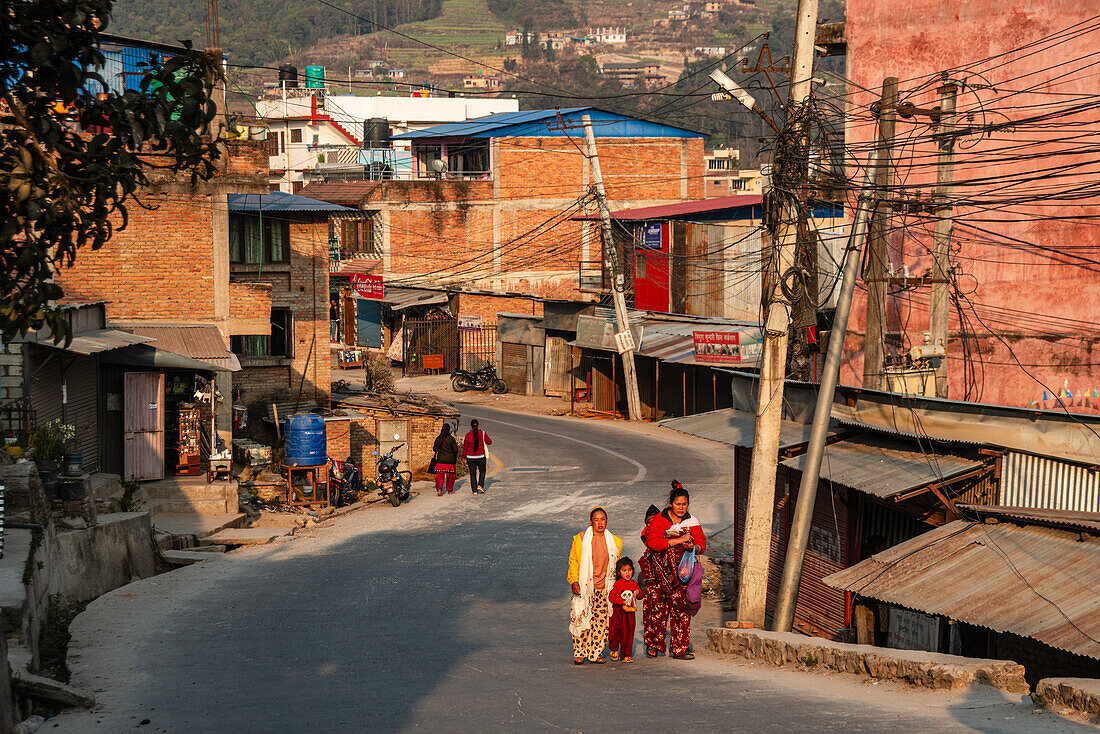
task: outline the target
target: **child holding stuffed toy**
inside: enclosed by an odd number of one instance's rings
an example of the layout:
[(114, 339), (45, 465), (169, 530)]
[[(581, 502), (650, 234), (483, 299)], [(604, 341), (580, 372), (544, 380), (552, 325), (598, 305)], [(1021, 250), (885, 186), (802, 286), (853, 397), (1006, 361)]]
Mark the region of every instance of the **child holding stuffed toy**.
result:
[(612, 661), (621, 660), (628, 663), (633, 663), (633, 646), (635, 631), (635, 615), (640, 594), (639, 586), (633, 578), (635, 566), (629, 557), (621, 557), (616, 565), (616, 580), (609, 594), (609, 599), (613, 605), (609, 629), (610, 657)]

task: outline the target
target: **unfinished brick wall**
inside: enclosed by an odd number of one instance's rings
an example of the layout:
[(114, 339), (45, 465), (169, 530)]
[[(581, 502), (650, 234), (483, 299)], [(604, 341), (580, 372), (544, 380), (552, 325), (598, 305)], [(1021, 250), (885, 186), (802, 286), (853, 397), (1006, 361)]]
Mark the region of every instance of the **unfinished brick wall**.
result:
[(105, 301), (107, 320), (176, 320), (185, 322), (215, 318), (213, 256), (213, 209), (210, 195), (178, 192), (144, 193), (141, 200), (153, 209), (130, 206), (128, 226), (122, 231), (116, 230), (110, 241), (98, 250), (80, 249), (72, 267), (60, 269), (57, 279), (65, 294), (63, 303)]
[(543, 303), (532, 298), (513, 297), (460, 293), (456, 297), (458, 305), (458, 313), (464, 315), (481, 315), (483, 324), (488, 325), (495, 324), (497, 320), (497, 312), (503, 312), (538, 316), (542, 316), (543, 310)]
[(351, 455), (351, 431), (352, 425), (350, 419), (328, 419), (326, 423), (326, 444), (327, 456), (342, 461)]
[[(409, 469), (413, 471), (424, 468), (430, 463), (433, 455), (432, 447), (443, 423), (443, 416), (392, 415), (387, 412), (379, 417), (386, 419), (408, 420), (409, 434), (405, 438), (409, 446)], [(378, 456), (371, 453), (378, 450), (378, 415), (352, 419), (349, 433), (350, 443), (350, 454), (355, 462), (361, 467), (365, 479), (373, 479)], [(355, 410), (362, 412), (362, 407)]]
[(229, 174), (252, 175), (260, 172), (266, 177), (269, 172), (270, 159), (267, 141), (241, 140), (225, 140), (225, 147), (226, 157), (224, 163), (224, 171)]
[(229, 289), (230, 297), (230, 316), (236, 318), (269, 318), (272, 300), (272, 285), (268, 283), (232, 282)]

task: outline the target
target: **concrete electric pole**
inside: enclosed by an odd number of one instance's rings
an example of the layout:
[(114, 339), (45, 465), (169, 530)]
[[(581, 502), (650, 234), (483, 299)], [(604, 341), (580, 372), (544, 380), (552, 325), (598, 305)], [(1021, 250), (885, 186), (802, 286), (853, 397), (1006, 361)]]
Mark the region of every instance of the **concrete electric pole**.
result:
[[(885, 197), (880, 197), (872, 215), (868, 248), (866, 319), (862, 387), (881, 391), (886, 388), (885, 375), (885, 351), (886, 299), (888, 290), (890, 206)], [(882, 192), (889, 186), (896, 122), (896, 112), (898, 101), (898, 78), (889, 76), (882, 84), (882, 95), (879, 108), (878, 144), (879, 156), (874, 183), (877, 192)]]
[(820, 466), (831, 417), (831, 410), (839, 374), (843, 345), (860, 261), (860, 246), (865, 235), (875, 195), (874, 188), (881, 152), (878, 148), (872, 152), (865, 172), (865, 176), (843, 260), (843, 274), (836, 312), (828, 343), (828, 350), (817, 395), (816, 407), (800, 482), (774, 619), (774, 630), (790, 631), (793, 621), (804, 558), (807, 546), (820, 474)]
[(784, 276), (795, 266), (800, 214), (804, 207), (808, 173), (808, 101), (810, 94), (818, 4), (817, 0), (798, 0), (791, 82), (784, 125), (775, 156), (772, 193), (782, 197), (782, 220), (779, 226), (768, 279), (767, 307), (757, 400), (756, 415), (739, 584), (738, 618), (763, 629), (765, 622), (775, 485), (787, 360), (788, 336), (791, 320), (791, 303), (781, 287)]
[(601, 218), (601, 233), (606, 267), (610, 270), (612, 278), (612, 292), (618, 332), (627, 335), (622, 339), (627, 340), (628, 349), (621, 350), (621, 354), (628, 401), (629, 420), (642, 420), (642, 413), (634, 357), (636, 347), (633, 343), (633, 337), (627, 318), (627, 310), (624, 293), (625, 283), (619, 263), (617, 248), (613, 240), (610, 215), (590, 116), (585, 114), (582, 118), (585, 134), (586, 152), (596, 193)]
[(956, 107), (957, 86), (949, 80), (939, 90), (940, 98), (940, 107), (938, 131), (935, 136), (938, 142), (937, 175), (934, 205), (935, 215), (933, 242), (933, 260), (929, 328), (932, 344), (944, 346), (944, 354), (934, 369), (936, 385), (936, 397), (948, 398), (947, 365), (950, 303), (949, 299), (950, 277), (949, 256), (953, 222), (953, 210), (950, 201), (953, 183), (955, 113)]

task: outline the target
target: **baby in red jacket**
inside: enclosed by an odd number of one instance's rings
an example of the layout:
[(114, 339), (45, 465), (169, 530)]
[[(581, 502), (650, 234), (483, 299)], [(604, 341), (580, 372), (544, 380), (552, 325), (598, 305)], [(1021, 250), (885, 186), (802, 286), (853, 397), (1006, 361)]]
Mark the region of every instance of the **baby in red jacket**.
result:
[(621, 557), (616, 565), (616, 580), (609, 594), (609, 599), (613, 606), (609, 628), (609, 636), (610, 656), (613, 661), (621, 659), (623, 662), (634, 663), (632, 655), (635, 630), (635, 616), (640, 590), (637, 582), (633, 580), (634, 566), (631, 558)]

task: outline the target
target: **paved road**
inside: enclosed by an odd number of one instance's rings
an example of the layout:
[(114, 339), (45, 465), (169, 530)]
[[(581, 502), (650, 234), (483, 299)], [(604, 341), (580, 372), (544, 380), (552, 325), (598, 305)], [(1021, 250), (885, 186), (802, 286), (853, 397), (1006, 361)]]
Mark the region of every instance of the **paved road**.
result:
[(597, 502), (608, 506), (611, 530), (626, 538), (626, 552), (637, 558), (639, 521), (649, 502), (659, 503), (674, 475), (693, 491), (692, 508), (709, 530), (729, 524), (728, 450), (653, 427), (525, 416), (471, 407), (491, 435), (500, 465), (484, 496), (472, 496), (463, 481), (456, 496), (437, 498), (430, 490), (397, 510), (380, 504), (280, 545), (243, 551), (124, 587), (94, 602), (74, 623), (70, 660), (75, 683), (97, 691), (96, 711), (64, 715), (43, 732), (388, 732), (421, 730), (453, 732), (830, 731), (896, 731), (900, 724), (923, 731), (1077, 731), (1085, 728), (1003, 699), (995, 691), (954, 695), (914, 692), (837, 677), (761, 668), (703, 652), (694, 662), (639, 658), (637, 665), (572, 666), (567, 624), (568, 590), (563, 579), (571, 535), (585, 527), (588, 508)]

